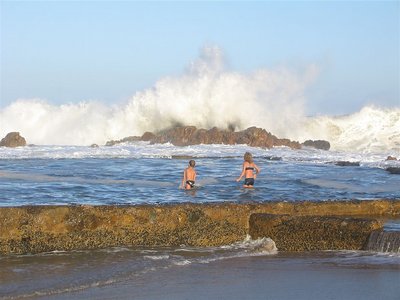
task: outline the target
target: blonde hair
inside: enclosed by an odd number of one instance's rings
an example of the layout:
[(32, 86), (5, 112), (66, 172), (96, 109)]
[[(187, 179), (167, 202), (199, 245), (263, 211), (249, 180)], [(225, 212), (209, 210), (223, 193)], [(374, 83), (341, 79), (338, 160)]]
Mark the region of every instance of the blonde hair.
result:
[(253, 158), (251, 153), (247, 152), (244, 154), (244, 160), (249, 163), (253, 163)]

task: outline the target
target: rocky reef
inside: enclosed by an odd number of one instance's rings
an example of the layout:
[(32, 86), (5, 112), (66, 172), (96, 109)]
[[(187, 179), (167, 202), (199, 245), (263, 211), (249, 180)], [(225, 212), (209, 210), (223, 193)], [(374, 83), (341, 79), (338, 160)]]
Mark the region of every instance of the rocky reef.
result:
[[(283, 248), (279, 250), (301, 251), (305, 249), (324, 249), (334, 246), (341, 249), (353, 249), (359, 247), (361, 241), (358, 237), (361, 231), (364, 235), (380, 227), (381, 223), (372, 220), (366, 221), (349, 221), (349, 217), (363, 217), (384, 219), (400, 218), (400, 201), (392, 200), (370, 200), (372, 201), (276, 202), (245, 204), (228, 203), (216, 204), (179, 204), (123, 206), (38, 206), (0, 207), (0, 254), (14, 254), (35, 253), (58, 250), (90, 249), (120, 246), (177, 246), (181, 245), (198, 246), (216, 246), (230, 244), (244, 239), (253, 230), (255, 214), (266, 214), (275, 215), (273, 224), (279, 224), (284, 230), (275, 236), (275, 242)], [(303, 240), (304, 236), (290, 233), (306, 231), (310, 237), (307, 248), (297, 240)], [(271, 234), (278, 227), (266, 225), (265, 232)], [(347, 230), (338, 243), (334, 243), (343, 228)], [(321, 218), (334, 215), (337, 219)], [(291, 235), (291, 241), (283, 237)], [(321, 239), (327, 242), (320, 244)], [(288, 216), (297, 217), (292, 220)]]
[(386, 171), (392, 174), (400, 174), (400, 167), (388, 167), (387, 166)]
[(306, 140), (306, 141), (302, 143), (302, 146), (315, 148), (318, 149), (325, 150), (329, 150), (330, 148), (330, 144), (328, 141), (322, 140)]
[(344, 161), (338, 161), (333, 163), (337, 166), (347, 167), (348, 166), (360, 166), (360, 162), (356, 162)]
[(15, 147), (26, 146), (26, 142), (25, 138), (21, 136), (19, 132), (9, 132), (0, 142), (0, 148), (1, 146), (10, 147)]
[(396, 161), (398, 159), (396, 157), (392, 156), (388, 156), (386, 159), (386, 161), (394, 161), (392, 160)]
[(235, 131), (219, 129), (215, 127), (211, 129), (198, 129), (194, 126), (178, 126), (156, 133), (146, 132), (141, 137), (135, 136), (125, 138), (121, 140), (107, 142), (106, 145), (111, 146), (119, 143), (141, 141), (148, 141), (153, 144), (160, 143), (171, 143), (177, 146), (184, 146), (202, 144), (246, 144), (250, 146), (257, 147), (271, 148), (275, 146), (286, 146), (295, 149), (302, 148), (299, 142), (278, 138), (264, 129), (255, 127), (251, 127), (241, 131), (235, 132)]

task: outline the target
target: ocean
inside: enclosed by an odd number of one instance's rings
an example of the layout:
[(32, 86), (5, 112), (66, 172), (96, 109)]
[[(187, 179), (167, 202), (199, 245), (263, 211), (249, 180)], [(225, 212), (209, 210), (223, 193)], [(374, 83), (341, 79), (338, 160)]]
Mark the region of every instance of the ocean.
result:
[[(294, 150), (286, 148), (261, 149), (240, 145), (204, 145), (177, 147), (170, 144), (152, 145), (144, 142), (106, 147), (92, 148), (84, 146), (33, 146), (14, 149), (0, 147), (0, 168), (1, 206), (30, 205), (51, 205), (88, 204), (94, 205), (193, 202), (197, 203), (227, 201), (241, 202), (252, 201), (297, 201), (301, 200), (322, 201), (341, 199), (400, 199), (399, 177), (384, 170), (389, 167), (400, 167), (399, 161), (386, 161), (387, 155), (394, 155), (393, 152), (381, 153), (356, 153), (310, 149)], [(247, 151), (252, 152), (256, 163), (261, 169), (254, 190), (242, 190), (242, 184), (234, 181), (241, 173), (242, 156)], [(196, 162), (197, 178), (197, 189), (190, 193), (179, 190), (183, 171), (192, 157)], [(337, 162), (345, 161), (360, 164), (353, 166), (338, 166)]]
[[(225, 202), (246, 203), (272, 201), (316, 201), (389, 199), (400, 200), (400, 176), (386, 171), (386, 167), (400, 167), (400, 161), (386, 161), (387, 155), (400, 156), (396, 151), (373, 152), (328, 151), (312, 149), (293, 150), (285, 147), (269, 149), (254, 148), (243, 145), (202, 145), (177, 147), (170, 144), (154, 145), (144, 142), (94, 148), (86, 146), (43, 146), (35, 145), (19, 148), (0, 148), (0, 205), (4, 207), (31, 205), (123, 205), (177, 203), (206, 203)], [(219, 247), (196, 248), (187, 246), (156, 248), (117, 248), (0, 256), (0, 299), (202, 299), (206, 298), (233, 299), (399, 299), (400, 257), (399, 252), (361, 251), (331, 251), (303, 253), (282, 253), (278, 250), (258, 252), (256, 247), (263, 241), (246, 238), (243, 242)], [(245, 189), (234, 180), (240, 175), (243, 153), (250, 150), (262, 172), (257, 176), (254, 190)], [(195, 159), (198, 176), (196, 189), (188, 192), (178, 188), (189, 159)], [(393, 220), (385, 225), (388, 230), (400, 231), (400, 220)], [(357, 164), (341, 167), (336, 163), (345, 161)]]
[[(11, 131), (20, 131), (30, 146), (18, 148), (0, 148), (0, 207), (35, 205), (122, 205), (185, 203), (255, 203), (273, 201), (317, 201), (390, 199), (400, 201), (400, 175), (388, 173), (387, 167), (400, 168), (400, 160), (385, 160), (389, 155), (400, 158), (400, 110), (366, 107), (354, 114), (337, 117), (320, 116), (309, 118), (303, 116), (297, 106), (289, 101), (286, 109), (255, 111), (251, 118), (241, 119), (242, 109), (217, 97), (209, 103), (200, 101), (199, 105), (185, 107), (186, 115), (179, 110), (185, 90), (175, 86), (169, 94), (171, 83), (159, 85), (153, 90), (138, 94), (125, 106), (108, 107), (92, 102), (54, 106), (40, 100), (19, 100), (0, 111), (0, 137)], [(400, 269), (400, 251), (389, 252), (382, 248), (366, 251), (325, 251), (298, 253), (285, 253), (278, 250), (258, 252), (258, 244), (266, 242), (247, 238), (238, 243), (216, 247), (197, 248), (189, 246), (148, 248), (144, 247), (122, 247), (92, 250), (60, 251), (36, 254), (0, 256), (0, 299), (288, 299), (399, 299)], [(285, 137), (302, 142), (307, 139), (325, 139), (331, 143), (331, 151), (308, 148), (297, 150), (281, 147), (269, 149), (255, 148), (244, 145), (201, 145), (178, 147), (167, 143), (162, 145), (139, 142), (105, 146), (106, 141), (167, 127), (174, 124), (192, 124), (206, 129), (211, 124), (224, 128), (244, 129), (248, 124), (266, 128), (279, 137)], [(250, 151), (262, 172), (257, 176), (254, 189), (245, 189), (234, 180), (240, 175), (243, 153)], [(190, 158), (196, 161), (197, 181), (195, 191), (179, 190), (183, 172)], [(400, 220), (390, 220), (385, 225), (385, 230), (400, 232)], [(256, 89), (247, 101), (255, 107), (261, 106)], [(195, 85), (199, 82), (190, 77), (181, 79)], [(100, 147), (88, 147), (95, 142)], [(266, 102), (273, 104), (273, 97)]]

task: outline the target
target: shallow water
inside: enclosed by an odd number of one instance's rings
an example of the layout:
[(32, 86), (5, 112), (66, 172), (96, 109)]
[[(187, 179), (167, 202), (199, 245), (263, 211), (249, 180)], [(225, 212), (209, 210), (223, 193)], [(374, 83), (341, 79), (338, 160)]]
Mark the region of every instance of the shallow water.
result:
[[(400, 166), (400, 161), (386, 162), (384, 154), (374, 154), (346, 153), (312, 150), (292, 150), (285, 148), (267, 150), (242, 146), (206, 145), (187, 147), (177, 147), (170, 145), (149, 145), (145, 143), (98, 148), (49, 146), (19, 148), (13, 150), (0, 148), (0, 206), (66, 204), (121, 204), (232, 201), (238, 202), (279, 200), (292, 201), (306, 200), (319, 201), (339, 199), (372, 199), (377, 198), (400, 199), (400, 176), (389, 173), (383, 169), (388, 166)], [(248, 150), (252, 151), (261, 170), (253, 190), (244, 189), (235, 180), (241, 172), (242, 154)], [(197, 190), (188, 192), (178, 189), (183, 171), (190, 156), (196, 160), (196, 168), (198, 175)], [(342, 160), (357, 161), (361, 166), (337, 167), (333, 162)]]
[[(292, 299), (297, 295), (298, 299), (309, 299), (315, 296), (320, 299), (397, 299), (400, 270), (400, 256), (396, 254), (388, 254), (359, 251), (335, 251), (300, 253), (283, 253), (259, 250), (260, 241), (246, 240), (240, 243), (221, 247), (197, 248), (182, 247), (178, 248), (116, 248), (87, 251), (55, 252), (33, 255), (0, 257), (0, 299), (24, 298), (65, 299), (108, 299), (112, 298), (125, 299), (205, 299), (205, 297), (243, 299), (265, 299), (266, 292), (270, 297), (282, 299)], [(335, 291), (340, 286), (340, 291)]]
[[(388, 154), (400, 157), (400, 153), (357, 153), (326, 151), (308, 149), (296, 150), (277, 148), (268, 150), (240, 145), (203, 145), (187, 147), (176, 147), (169, 144), (160, 145), (132, 144), (96, 148), (67, 146), (36, 146), (12, 149), (0, 147), (0, 206), (36, 205), (105, 204), (121, 205), (126, 204), (192, 202), (200, 203), (225, 201), (240, 202), (260, 202), (277, 200), (292, 201), (320, 201), (354, 199), (366, 200), (379, 198), (400, 199), (400, 176), (388, 173), (385, 168), (389, 166), (400, 167), (400, 161), (384, 161)], [(202, 299), (206, 298), (259, 299), (399, 299), (400, 258), (398, 253), (382, 253), (359, 251), (284, 253), (259, 250), (260, 241), (246, 240), (236, 244), (213, 248), (117, 248), (81, 251), (41, 253), (36, 255), (0, 256), (0, 299), (31, 298), (56, 299)], [(245, 151), (251, 151), (262, 172), (258, 175), (254, 189), (243, 189), (235, 180), (241, 172), (242, 156)], [(178, 190), (182, 174), (190, 158), (196, 159), (198, 178), (196, 191)], [(385, 230), (400, 231), (398, 219), (385, 223)], [(360, 162), (360, 166), (339, 167), (334, 164), (338, 161)]]

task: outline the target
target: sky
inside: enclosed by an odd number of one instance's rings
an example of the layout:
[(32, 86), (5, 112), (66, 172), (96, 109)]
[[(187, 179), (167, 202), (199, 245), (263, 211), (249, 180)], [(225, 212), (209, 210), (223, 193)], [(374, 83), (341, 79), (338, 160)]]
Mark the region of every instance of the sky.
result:
[(261, 69), (275, 69), (284, 67), (295, 72), (302, 72), (310, 66), (316, 66), (318, 74), (305, 92), (307, 113), (311, 115), (326, 114), (334, 115), (351, 113), (371, 104), (382, 107), (400, 107), (400, 1), (224, 1), (179, 2), (97, 1), (10, 1), (0, 0), (0, 67), (0, 109), (19, 99), (40, 98), (56, 105), (92, 100), (112, 105), (122, 103), (139, 91), (151, 88), (157, 81), (167, 76), (180, 76), (192, 61), (196, 60), (202, 48), (209, 45), (218, 47), (223, 51), (228, 70), (245, 73)]

